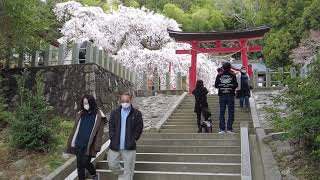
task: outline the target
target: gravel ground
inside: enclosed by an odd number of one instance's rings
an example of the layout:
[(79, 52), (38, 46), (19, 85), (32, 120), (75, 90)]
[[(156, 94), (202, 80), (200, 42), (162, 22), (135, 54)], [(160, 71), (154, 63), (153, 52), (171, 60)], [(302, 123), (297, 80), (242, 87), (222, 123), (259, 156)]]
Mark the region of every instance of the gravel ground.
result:
[(262, 128), (268, 129), (272, 129), (273, 128), (273, 124), (270, 118), (270, 112), (269, 114), (266, 110), (266, 108), (271, 108), (271, 107), (275, 108), (279, 108), (282, 110), (288, 109), (286, 108), (288, 107), (284, 104), (276, 104), (273, 102), (277, 97), (282, 96), (283, 92), (284, 94), (285, 89), (281, 89), (283, 90), (277, 90), (261, 91), (253, 92), (253, 97), (255, 101), (256, 105), (257, 111)]
[(142, 112), (144, 121), (144, 128), (148, 129), (155, 126), (166, 112), (168, 111), (179, 98), (181, 96), (173, 95), (156, 95), (158, 96), (142, 97), (137, 97), (134, 99), (133, 106), (134, 106)]

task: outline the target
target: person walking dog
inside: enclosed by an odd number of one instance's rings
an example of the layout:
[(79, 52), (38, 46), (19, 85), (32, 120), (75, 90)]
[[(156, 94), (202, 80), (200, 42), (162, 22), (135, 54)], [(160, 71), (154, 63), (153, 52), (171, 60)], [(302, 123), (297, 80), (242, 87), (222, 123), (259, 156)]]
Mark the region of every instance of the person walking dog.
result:
[[(123, 93), (120, 98), (121, 106), (120, 106), (113, 110), (110, 116), (109, 126), (110, 148), (108, 154), (108, 162), (110, 170), (114, 173), (118, 175), (118, 180), (133, 180), (134, 172), (136, 157), (136, 143), (139, 139), (143, 131), (143, 121), (142, 114), (139, 110), (135, 109), (132, 105), (132, 101), (133, 99), (131, 93)], [(120, 162), (121, 158), (123, 161), (124, 167), (121, 166)]]
[(215, 87), (219, 89), (218, 96), (219, 94), (219, 100), (220, 110), (219, 121), (220, 119), (219, 128), (220, 128), (219, 133), (225, 133), (226, 128), (225, 125), (225, 116), (226, 106), (228, 106), (228, 113), (227, 132), (229, 133), (233, 133), (233, 129), (234, 113), (235, 109), (234, 105), (235, 99), (235, 90), (238, 86), (237, 79), (236, 81), (236, 76), (231, 70), (231, 64), (227, 62), (223, 64), (223, 69), (224, 71), (220, 74), (217, 75), (215, 83)]
[(103, 143), (102, 140), (103, 133), (106, 117), (102, 111), (98, 108), (94, 97), (91, 95), (85, 95), (81, 100), (81, 104), (80, 108), (81, 110), (77, 113), (74, 126), (69, 138), (66, 152), (72, 154), (76, 155), (78, 176), (79, 180), (85, 180), (85, 169), (87, 169), (92, 179), (97, 180), (99, 179), (99, 175), (97, 174), (94, 166), (91, 162), (91, 159), (96, 156), (97, 152), (99, 152)]
[(192, 94), (194, 95), (195, 99), (195, 104), (194, 111), (197, 115), (197, 119), (198, 131), (199, 134), (202, 130), (201, 129), (201, 114), (204, 108), (208, 108), (207, 96), (208, 92), (207, 88), (206, 87), (205, 88), (202, 80), (198, 80), (196, 84), (196, 88), (193, 90)]

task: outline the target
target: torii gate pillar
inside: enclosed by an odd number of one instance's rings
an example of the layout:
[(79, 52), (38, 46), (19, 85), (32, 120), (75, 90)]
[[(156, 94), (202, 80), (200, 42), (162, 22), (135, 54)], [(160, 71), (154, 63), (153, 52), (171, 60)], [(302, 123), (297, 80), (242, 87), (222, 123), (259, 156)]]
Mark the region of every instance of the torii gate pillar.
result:
[(189, 69), (189, 93), (191, 93), (195, 87), (197, 79), (197, 51), (195, 50), (198, 44), (196, 41), (192, 41), (191, 58), (191, 65)]

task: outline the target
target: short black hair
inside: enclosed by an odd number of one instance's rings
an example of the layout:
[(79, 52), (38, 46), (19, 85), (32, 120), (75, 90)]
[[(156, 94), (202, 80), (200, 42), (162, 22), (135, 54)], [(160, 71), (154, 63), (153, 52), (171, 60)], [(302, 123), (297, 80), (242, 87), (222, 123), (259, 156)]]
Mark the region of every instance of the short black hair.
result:
[(224, 67), (222, 68), (226, 71), (229, 71), (231, 68), (231, 64), (229, 62), (225, 62), (222, 67)]
[(199, 89), (200, 87), (200, 89), (204, 87), (204, 84), (202, 80), (197, 80), (196, 85), (196, 89)]
[(95, 98), (94, 97), (94, 96), (86, 94), (86, 95), (83, 96), (80, 103), (81, 107), (80, 105), (80, 110), (85, 111), (84, 107), (83, 100), (86, 99), (88, 100), (89, 108), (90, 111), (97, 112), (98, 110)]

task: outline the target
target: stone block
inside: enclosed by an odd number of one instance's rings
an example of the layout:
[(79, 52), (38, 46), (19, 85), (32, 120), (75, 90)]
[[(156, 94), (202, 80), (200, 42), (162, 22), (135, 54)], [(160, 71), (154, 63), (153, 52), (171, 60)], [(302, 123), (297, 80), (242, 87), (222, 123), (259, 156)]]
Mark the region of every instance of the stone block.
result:
[(93, 64), (88, 64), (84, 66), (84, 72), (86, 73), (91, 72), (95, 72), (99, 69), (97, 65)]

